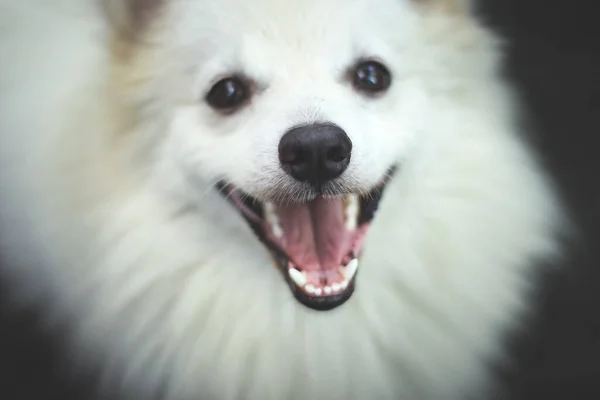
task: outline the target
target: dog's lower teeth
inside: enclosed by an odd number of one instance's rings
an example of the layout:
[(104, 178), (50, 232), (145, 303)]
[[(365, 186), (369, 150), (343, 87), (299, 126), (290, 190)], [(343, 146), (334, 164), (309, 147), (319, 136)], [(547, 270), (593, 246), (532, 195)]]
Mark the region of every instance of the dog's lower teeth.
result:
[(306, 284), (307, 280), (306, 274), (294, 268), (290, 268), (288, 271), (290, 277), (295, 284), (301, 287), (302, 287)]
[(333, 283), (323, 287), (316, 287), (312, 284), (307, 284), (308, 280), (306, 272), (301, 271), (293, 267), (291, 263), (289, 265), (288, 272), (291, 279), (297, 286), (303, 289), (303, 291), (309, 295), (318, 296), (336, 294), (344, 290), (349, 286), (357, 271), (359, 263), (358, 258), (354, 258), (345, 266), (340, 266), (339, 270), (343, 277), (343, 281)]

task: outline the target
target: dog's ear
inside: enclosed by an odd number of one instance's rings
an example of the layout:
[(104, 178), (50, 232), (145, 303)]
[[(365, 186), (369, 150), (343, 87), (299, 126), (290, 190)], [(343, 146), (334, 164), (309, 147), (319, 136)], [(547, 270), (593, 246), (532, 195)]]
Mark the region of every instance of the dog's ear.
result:
[(474, 0), (413, 0), (415, 3), (432, 11), (437, 11), (450, 13), (457, 14), (467, 14), (471, 11), (473, 6)]
[(150, 20), (159, 10), (167, 0), (100, 0), (102, 6), (109, 21), (119, 35), (135, 36), (146, 27)]

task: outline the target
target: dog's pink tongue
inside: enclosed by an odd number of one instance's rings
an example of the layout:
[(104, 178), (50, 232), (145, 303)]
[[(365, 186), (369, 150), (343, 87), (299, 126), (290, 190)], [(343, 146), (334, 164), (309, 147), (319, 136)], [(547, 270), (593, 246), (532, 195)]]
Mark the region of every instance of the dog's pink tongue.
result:
[(281, 205), (277, 207), (277, 214), (284, 233), (285, 252), (291, 257), (293, 262), (304, 271), (330, 269), (336, 269), (340, 266), (348, 246), (349, 236), (345, 226), (343, 200), (338, 198), (334, 199), (326, 199), (319, 196), (310, 203), (301, 204)]

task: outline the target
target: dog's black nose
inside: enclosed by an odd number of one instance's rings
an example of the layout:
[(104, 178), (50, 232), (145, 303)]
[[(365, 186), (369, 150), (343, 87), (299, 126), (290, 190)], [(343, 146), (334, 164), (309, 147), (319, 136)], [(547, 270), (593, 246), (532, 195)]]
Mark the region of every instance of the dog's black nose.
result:
[(352, 148), (352, 144), (349, 138), (341, 128), (332, 124), (313, 124), (294, 128), (288, 131), (282, 138), (279, 145), (279, 157), (283, 169), (298, 181), (307, 182), (319, 189), (323, 184), (340, 176), (349, 165)]

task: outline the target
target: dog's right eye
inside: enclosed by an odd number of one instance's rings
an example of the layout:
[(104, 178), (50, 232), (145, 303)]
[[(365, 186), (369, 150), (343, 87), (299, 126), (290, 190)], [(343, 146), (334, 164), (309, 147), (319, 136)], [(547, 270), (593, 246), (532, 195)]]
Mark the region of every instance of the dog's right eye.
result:
[(225, 112), (233, 112), (249, 99), (250, 91), (245, 82), (240, 77), (227, 77), (217, 82), (210, 90), (206, 96), (205, 100), (213, 109)]

